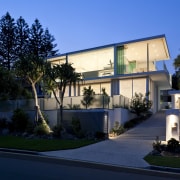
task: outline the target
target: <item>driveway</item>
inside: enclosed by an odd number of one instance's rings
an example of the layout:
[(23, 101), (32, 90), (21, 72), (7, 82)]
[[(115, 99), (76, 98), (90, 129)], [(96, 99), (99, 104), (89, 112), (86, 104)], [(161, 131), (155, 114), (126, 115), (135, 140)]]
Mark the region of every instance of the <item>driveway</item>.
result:
[(78, 149), (70, 150), (62, 150), (58, 151), (42, 152), (41, 154), (58, 158), (78, 160), (79, 161), (85, 161), (102, 164), (131, 167), (144, 168), (150, 165), (144, 161), (143, 158), (146, 155), (152, 150), (152, 143), (158, 135), (161, 140), (165, 140), (165, 136), (166, 118), (165, 111), (161, 111), (149, 117), (150, 118), (134, 128), (121, 135), (117, 137), (84, 147)]

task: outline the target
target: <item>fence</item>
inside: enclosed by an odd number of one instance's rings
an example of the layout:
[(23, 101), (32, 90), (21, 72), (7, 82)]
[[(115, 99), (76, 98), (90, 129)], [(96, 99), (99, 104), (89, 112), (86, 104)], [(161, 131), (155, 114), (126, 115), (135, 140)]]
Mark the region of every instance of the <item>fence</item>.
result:
[[(87, 107), (89, 108), (87, 109), (94, 109), (98, 108), (109, 109), (113, 109), (114, 107), (118, 107), (125, 108), (129, 107), (129, 98), (127, 98), (121, 95), (116, 95), (112, 97), (100, 95), (95, 95), (91, 105)], [(14, 100), (0, 101), (0, 112), (6, 112), (13, 111), (18, 108), (20, 108), (24, 110), (34, 110), (34, 99), (17, 99), (19, 100)], [(64, 109), (85, 109), (81, 102), (83, 98), (83, 96), (78, 96), (76, 97), (64, 97), (64, 101), (63, 103)], [(41, 110), (55, 110), (59, 108), (59, 104), (57, 102), (55, 98), (40, 98), (38, 99)]]
[[(91, 106), (88, 107), (88, 110), (82, 110), (86, 108), (80, 103), (84, 96), (76, 97), (64, 97), (64, 119), (67, 126), (70, 126), (73, 117), (79, 118), (84, 129), (88, 132), (96, 132), (101, 131), (106, 133), (110, 131), (114, 124), (114, 121), (117, 120), (122, 123), (132, 117), (129, 115), (129, 111), (124, 109), (124, 111), (120, 108), (129, 107), (129, 99), (121, 95), (119, 97), (118, 95), (111, 97), (104, 96), (100, 95), (96, 95), (93, 102)], [(0, 101), (0, 118), (5, 118), (10, 121), (15, 109), (20, 108), (26, 111), (31, 119), (33, 120), (35, 115), (34, 106), (34, 99), (21, 99), (17, 100)], [(59, 106), (55, 98), (40, 98), (38, 99), (41, 110), (49, 117), (49, 123), (50, 127), (54, 127), (57, 123), (59, 116)], [(75, 107), (81, 108), (80, 110), (76, 110)], [(67, 110), (75, 108), (73, 110)], [(116, 107), (116, 109), (113, 108)]]

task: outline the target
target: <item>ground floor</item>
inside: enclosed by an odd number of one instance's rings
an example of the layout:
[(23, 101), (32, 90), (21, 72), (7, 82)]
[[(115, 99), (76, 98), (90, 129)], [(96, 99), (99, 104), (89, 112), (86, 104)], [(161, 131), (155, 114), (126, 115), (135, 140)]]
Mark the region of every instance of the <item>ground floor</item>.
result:
[[(105, 89), (106, 92), (109, 97), (122, 96), (131, 99), (135, 94), (136, 93), (141, 93), (144, 95), (149, 94), (148, 98), (153, 102), (152, 108), (152, 112), (154, 113), (161, 109), (165, 106), (162, 101), (161, 98), (161, 91), (165, 89), (169, 89), (170, 87), (170, 82), (166, 72), (163, 72), (159, 73), (146, 73), (142, 74), (142, 73), (134, 75), (128, 76), (123, 76), (111, 77), (95, 79), (87, 79), (82, 83), (77, 84), (79, 85), (73, 86), (69, 86), (66, 88), (65, 97), (66, 98), (70, 97), (74, 99), (74, 101), (78, 97), (82, 97), (83, 95), (83, 89), (86, 87), (91, 86), (91, 87), (95, 93), (95, 95), (101, 95), (102, 93), (102, 89)], [(110, 102), (114, 104), (111, 105), (115, 105), (115, 102)]]

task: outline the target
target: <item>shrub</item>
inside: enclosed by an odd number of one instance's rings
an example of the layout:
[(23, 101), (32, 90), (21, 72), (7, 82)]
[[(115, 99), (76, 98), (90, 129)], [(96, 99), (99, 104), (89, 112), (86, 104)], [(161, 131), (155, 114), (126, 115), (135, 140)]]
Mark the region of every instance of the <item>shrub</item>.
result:
[(34, 128), (34, 134), (37, 135), (48, 135), (50, 133), (49, 128), (46, 124), (43, 123), (38, 125)]
[(171, 152), (177, 152), (179, 149), (179, 145), (180, 147), (179, 142), (180, 141), (175, 140), (177, 139), (172, 138), (168, 141), (167, 146), (167, 150)]
[(35, 125), (30, 121), (29, 121), (26, 128), (26, 132), (30, 134), (33, 134), (34, 133), (34, 129)]
[(153, 145), (153, 150), (155, 150), (159, 152), (161, 152), (162, 148), (161, 150), (161, 140), (160, 142), (158, 135), (155, 140), (152, 145)]
[(61, 135), (61, 132), (63, 129), (61, 125), (56, 125), (58, 126), (54, 126), (52, 130), (53, 130), (53, 136), (55, 137), (59, 137), (60, 139)]
[(79, 118), (72, 117), (72, 126), (73, 132), (78, 138), (82, 138), (84, 135), (82, 131), (81, 124)]
[(16, 109), (13, 114), (12, 119), (12, 124), (15, 131), (21, 132), (25, 131), (28, 123), (29, 118), (27, 113), (26, 113), (21, 109)]
[(112, 128), (111, 133), (113, 133), (113, 134), (118, 136), (119, 135), (125, 132), (125, 131), (124, 127), (120, 125), (118, 121), (115, 121), (114, 128)]
[(0, 129), (8, 128), (7, 127), (7, 119), (5, 118), (0, 118)]
[(69, 109), (74, 109), (75, 110), (80, 109), (80, 105), (78, 104), (73, 104), (75, 105), (68, 104)]
[(135, 95), (131, 100), (130, 104), (130, 108), (131, 112), (137, 114), (137, 116), (139, 116), (143, 113), (147, 113), (150, 109), (152, 105), (152, 101), (151, 101), (147, 98), (149, 94), (149, 93), (145, 95), (145, 98), (142, 93), (135, 93)]
[(100, 139), (105, 139), (106, 135), (106, 133), (98, 131), (95, 133), (95, 138)]
[(133, 120), (130, 120), (124, 123), (124, 128), (127, 129), (133, 128), (137, 123), (135, 119), (131, 119)]

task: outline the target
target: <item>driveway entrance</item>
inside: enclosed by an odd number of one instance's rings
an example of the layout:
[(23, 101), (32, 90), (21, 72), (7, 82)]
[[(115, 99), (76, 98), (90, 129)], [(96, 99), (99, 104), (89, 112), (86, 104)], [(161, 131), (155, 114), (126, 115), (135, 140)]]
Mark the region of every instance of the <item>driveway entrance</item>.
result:
[(165, 111), (161, 111), (151, 116), (151, 117), (147, 120), (132, 129), (121, 135), (115, 138), (114, 138), (84, 147), (78, 149), (70, 150), (66, 150), (46, 152), (42, 152), (42, 154), (59, 158), (71, 159), (81, 161), (87, 161), (95, 163), (105, 164), (118, 166), (139, 167), (147, 167), (150, 165), (143, 160), (144, 156), (148, 154), (152, 149), (152, 144), (156, 137), (159, 136), (160, 140), (165, 140), (166, 115)]

